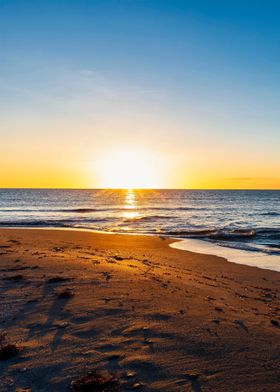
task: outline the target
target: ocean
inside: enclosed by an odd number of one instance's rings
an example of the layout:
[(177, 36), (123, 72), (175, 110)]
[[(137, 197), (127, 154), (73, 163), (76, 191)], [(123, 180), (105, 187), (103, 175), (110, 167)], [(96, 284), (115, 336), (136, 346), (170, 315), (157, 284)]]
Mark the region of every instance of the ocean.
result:
[(213, 245), (224, 248), (248, 252), (247, 255), (270, 256), (280, 266), (280, 191), (238, 190), (66, 190), (44, 189), (0, 189), (0, 227), (75, 228), (106, 232), (158, 235), (172, 237), (180, 239), (195, 239), (197, 244), (197, 240), (203, 240), (205, 245)]

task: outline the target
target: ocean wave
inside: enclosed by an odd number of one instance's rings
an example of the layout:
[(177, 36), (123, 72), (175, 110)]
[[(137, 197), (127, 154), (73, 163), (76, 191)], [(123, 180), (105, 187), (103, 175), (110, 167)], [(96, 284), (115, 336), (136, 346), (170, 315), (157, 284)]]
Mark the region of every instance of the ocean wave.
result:
[(82, 225), (87, 224), (104, 222), (104, 223), (109, 220), (104, 218), (105, 219), (89, 219), (80, 221), (75, 219), (65, 219), (55, 220), (51, 219), (47, 220), (20, 220), (0, 221), (0, 227), (28, 227), (32, 226), (37, 227), (73, 227), (77, 225)]
[(256, 230), (256, 232), (259, 237), (268, 238), (272, 240), (276, 240), (280, 241), (280, 228), (260, 228)]
[(264, 216), (280, 216), (280, 213), (279, 213), (275, 211), (267, 211), (269, 212), (264, 212), (259, 214), (259, 215)]
[(279, 249), (280, 251), (280, 242), (279, 244), (267, 243), (262, 244), (268, 248), (275, 249)]
[[(85, 214), (86, 213), (99, 212), (97, 211), (103, 212), (101, 211), (106, 211), (106, 209), (87, 208), (77, 208), (73, 209), (62, 209), (57, 212), (62, 212), (69, 213), (69, 212)], [(55, 211), (57, 211), (56, 209)]]
[(188, 230), (172, 230), (165, 233), (166, 235), (177, 236), (203, 238), (207, 238), (219, 240), (238, 240), (244, 238), (248, 238), (256, 236), (256, 231), (252, 229), (234, 229), (230, 230), (226, 229), (195, 229), (191, 230), (187, 229)]
[(134, 209), (129, 206), (122, 206), (120, 207), (88, 207), (66, 208), (61, 209), (59, 208), (19, 208), (21, 209), (15, 208), (0, 208), (0, 212), (8, 213), (7, 212), (13, 213), (16, 212), (22, 212), (24, 213), (31, 212), (58, 213), (73, 213), (82, 214), (98, 212), (121, 211), (127, 211), (134, 210), (138, 212), (145, 211), (174, 211), (172, 212), (181, 211), (203, 211), (207, 209), (203, 207), (161, 207), (149, 206), (145, 207), (141, 206), (136, 206)]
[(181, 236), (200, 237), (206, 237), (217, 231), (214, 229), (191, 229), (175, 229), (173, 230), (168, 230), (164, 232), (165, 235), (176, 236)]
[(10, 221), (0, 222), (0, 227), (43, 227), (41, 228), (48, 227), (71, 227), (70, 223), (68, 226), (66, 223), (54, 221), (29, 221), (25, 220), (27, 221)]
[(39, 213), (37, 212), (50, 213), (83, 213), (102, 212), (109, 211), (115, 209), (113, 208), (75, 208), (71, 209), (71, 208), (66, 209), (62, 209), (54, 208), (53, 209), (47, 208), (46, 209), (42, 208), (35, 208), (31, 209), (29, 208), (23, 209), (25, 208), (17, 209), (11, 209), (3, 208), (5, 209), (0, 209), (0, 212), (11, 212), (9, 213), (18, 212), (24, 212), (22, 213), (32, 212)]
[(215, 233), (211, 234), (210, 237), (211, 238), (218, 240), (239, 240), (243, 238), (248, 238), (255, 237), (257, 232), (253, 229), (238, 229), (228, 230), (222, 229), (224, 230), (219, 230)]
[(160, 220), (168, 220), (172, 219), (172, 217), (163, 215), (149, 215), (145, 216), (138, 216), (124, 219), (122, 222), (123, 223), (129, 223), (146, 222)]
[(85, 214), (83, 213), (102, 212), (108, 212), (112, 211), (116, 212), (121, 211), (135, 211), (139, 212), (144, 211), (174, 211), (172, 212), (181, 211), (202, 211), (207, 210), (203, 207), (165, 207), (145, 206), (147, 207), (141, 206), (136, 206), (132, 208), (131, 206), (122, 206), (118, 207), (104, 207), (100, 208), (98, 207), (94, 208), (88, 207), (83, 208), (82, 206), (81, 208), (65, 209), (58, 210), (56, 209), (51, 211), (60, 212), (71, 213), (80, 213)]
[(271, 247), (271, 245), (266, 244), (262, 244), (251, 242), (247, 242), (237, 241), (239, 242), (227, 241), (229, 242), (224, 241), (218, 242), (220, 241), (215, 241), (216, 244), (225, 247), (253, 252), (260, 252), (264, 254), (271, 255), (280, 255), (280, 250), (276, 247)]

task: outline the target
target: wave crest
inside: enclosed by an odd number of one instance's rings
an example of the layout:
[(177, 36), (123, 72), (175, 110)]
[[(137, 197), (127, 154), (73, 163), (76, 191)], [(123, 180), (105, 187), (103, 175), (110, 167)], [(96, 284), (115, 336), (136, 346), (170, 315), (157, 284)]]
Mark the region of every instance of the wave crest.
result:
[(256, 236), (256, 231), (253, 229), (231, 229), (233, 230), (225, 229), (201, 229), (197, 230), (195, 229), (193, 230), (175, 230), (169, 231), (165, 234), (174, 236), (178, 236), (198, 238), (206, 238), (218, 240), (239, 240), (243, 238), (248, 238)]

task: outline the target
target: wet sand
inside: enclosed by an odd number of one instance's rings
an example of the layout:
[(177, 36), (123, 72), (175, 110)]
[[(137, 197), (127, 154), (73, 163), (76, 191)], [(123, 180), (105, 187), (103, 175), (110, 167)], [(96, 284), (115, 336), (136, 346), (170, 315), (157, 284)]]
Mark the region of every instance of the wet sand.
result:
[(114, 374), (119, 381), (121, 391), (132, 390), (169, 392), (197, 391), (253, 391), (279, 392), (280, 374), (280, 294), (279, 273), (227, 262), (224, 258), (174, 249), (168, 246), (172, 240), (153, 237), (99, 234), (79, 231), (0, 229), (0, 332), (7, 334), (1, 340), (1, 347), (8, 343), (17, 345), (20, 353), (0, 361), (0, 391), (15, 391), (28, 388), (33, 391), (69, 391), (71, 382), (93, 370), (97, 369)]

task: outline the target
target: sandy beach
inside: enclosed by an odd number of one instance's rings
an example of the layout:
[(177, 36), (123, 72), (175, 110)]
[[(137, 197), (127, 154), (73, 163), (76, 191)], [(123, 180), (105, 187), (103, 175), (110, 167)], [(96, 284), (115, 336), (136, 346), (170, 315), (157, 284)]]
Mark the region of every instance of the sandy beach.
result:
[(18, 352), (0, 361), (0, 391), (66, 391), (75, 388), (75, 382), (90, 372), (95, 371), (114, 376), (120, 391), (133, 390), (171, 392), (179, 391), (274, 392), (279, 391), (280, 375), (280, 296), (279, 273), (231, 263), (222, 258), (173, 249), (169, 245), (173, 240), (144, 236), (99, 234), (81, 231), (21, 229), (0, 229), (0, 330), (1, 348), (8, 344), (17, 346)]

